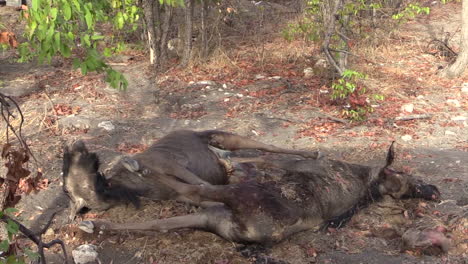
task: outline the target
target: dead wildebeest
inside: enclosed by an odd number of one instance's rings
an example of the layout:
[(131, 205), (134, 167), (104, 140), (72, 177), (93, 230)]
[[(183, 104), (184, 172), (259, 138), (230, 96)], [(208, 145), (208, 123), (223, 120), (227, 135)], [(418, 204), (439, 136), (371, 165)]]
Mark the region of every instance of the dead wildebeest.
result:
[(164, 231), (181, 228), (193, 228), (202, 229), (215, 233), (228, 240), (243, 243), (258, 243), (266, 245), (276, 243), (300, 231), (319, 228), (325, 224), (337, 225), (347, 219), (359, 208), (379, 199), (384, 195), (389, 195), (397, 199), (404, 198), (422, 198), (430, 200), (437, 200), (441, 194), (435, 186), (425, 184), (404, 173), (395, 171), (389, 168), (393, 161), (394, 154), (393, 143), (388, 153), (386, 166), (372, 167), (323, 158), (303, 160), (275, 160), (263, 158), (238, 158), (238, 162), (254, 162), (261, 165), (279, 168), (287, 172), (281, 179), (274, 182), (265, 182), (249, 181), (227, 185), (211, 185), (207, 184), (195, 185), (187, 184), (165, 174), (154, 173), (165, 184), (179, 193), (193, 200), (219, 202), (224, 204), (206, 208), (199, 213), (138, 223), (115, 224), (104, 220), (83, 221), (79, 227), (90, 233), (96, 229), (119, 230), (149, 230)]
[(140, 195), (155, 200), (177, 200), (187, 202), (198, 203), (177, 192), (161, 183), (157, 175), (169, 175), (189, 184), (219, 185), (226, 184), (228, 179), (226, 170), (211, 147), (228, 150), (247, 149), (256, 149), (271, 152), (300, 155), (304, 157), (317, 158), (318, 152), (285, 149), (261, 143), (235, 134), (212, 130), (199, 132), (183, 130), (173, 132), (162, 138), (143, 152), (130, 157), (124, 157), (110, 172), (106, 178), (99, 170), (99, 160), (97, 154), (89, 152), (82, 141), (78, 141), (70, 148), (64, 147), (63, 169), (64, 188), (71, 198), (72, 204), (70, 219), (74, 219), (76, 213), (85, 207), (89, 209), (104, 210), (117, 203), (130, 202), (138, 207)]

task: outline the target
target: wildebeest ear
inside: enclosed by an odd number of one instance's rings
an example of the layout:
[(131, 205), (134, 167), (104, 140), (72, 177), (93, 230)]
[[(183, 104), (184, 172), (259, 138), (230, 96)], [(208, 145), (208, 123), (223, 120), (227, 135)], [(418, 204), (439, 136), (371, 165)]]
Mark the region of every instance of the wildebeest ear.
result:
[(385, 167), (382, 171), (384, 175), (384, 180), (383, 185), (387, 191), (388, 192), (394, 192), (399, 191), (403, 184), (403, 176), (396, 172), (390, 169), (386, 168)]
[(387, 168), (388, 167), (393, 163), (394, 159), (394, 145), (395, 141), (393, 141), (390, 146), (387, 154), (386, 164), (384, 168)]
[(122, 165), (128, 170), (131, 172), (137, 172), (141, 169), (140, 168), (138, 161), (126, 156), (121, 159), (121, 161)]
[(88, 153), (88, 151), (86, 147), (84, 142), (81, 140), (77, 140), (79, 141), (74, 142), (72, 146), (72, 152), (77, 152), (84, 153), (84, 154)]

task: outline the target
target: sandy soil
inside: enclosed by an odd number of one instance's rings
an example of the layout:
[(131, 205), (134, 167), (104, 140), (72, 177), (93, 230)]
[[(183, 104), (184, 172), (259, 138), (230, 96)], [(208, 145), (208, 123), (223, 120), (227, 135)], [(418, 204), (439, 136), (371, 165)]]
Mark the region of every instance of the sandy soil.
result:
[[(399, 35), (376, 49), (371, 63), (359, 65), (368, 69), (370, 88), (387, 96), (366, 123), (346, 124), (334, 122), (323, 114), (339, 117), (340, 108), (326, 104), (325, 94), (320, 93), (320, 80), (301, 78), (303, 65), (284, 65), (284, 69), (249, 72), (245, 83), (240, 77), (226, 78), (219, 74), (207, 77), (195, 69), (189, 74), (178, 75), (173, 71), (155, 81), (149, 77), (149, 68), (144, 57), (130, 52), (113, 60), (126, 64), (115, 68), (124, 72), (130, 83), (128, 91), (120, 92), (106, 86), (101, 75), (82, 76), (79, 72), (70, 70), (66, 63), (39, 67), (32, 64), (18, 64), (12, 61), (14, 51), (4, 52), (0, 58), (0, 92), (25, 91), (24, 95), (16, 97), (26, 118), (24, 133), (48, 180), (48, 187), (35, 194), (25, 195), (17, 206), (21, 212), (19, 219), (36, 231), (46, 222), (53, 212), (58, 212), (47, 238), (59, 237), (66, 241), (69, 252), (78, 245), (89, 242), (98, 245), (101, 263), (389, 263), (466, 263), (468, 256), (468, 139), (467, 126), (468, 94), (461, 91), (468, 82), (467, 76), (449, 81), (436, 76), (437, 66), (445, 64), (439, 58), (426, 54), (422, 48), (438, 26), (457, 28), (460, 3), (434, 6), (430, 16), (414, 20), (405, 25)], [(77, 139), (83, 139), (91, 149), (99, 154), (105, 166), (120, 153), (131, 153), (140, 150), (172, 130), (181, 129), (223, 129), (285, 147), (322, 150), (330, 157), (365, 164), (381, 164), (388, 146), (393, 139), (397, 141), (397, 168), (414, 174), (439, 187), (443, 196), (441, 203), (426, 203), (418, 200), (402, 201), (385, 201), (360, 212), (346, 228), (324, 232), (303, 232), (272, 248), (259, 250), (256, 258), (243, 255), (239, 245), (227, 242), (213, 234), (200, 231), (184, 230), (166, 233), (108, 235), (97, 237), (84, 234), (66, 222), (68, 199), (62, 192), (60, 175), (62, 144)], [(433, 227), (437, 225), (446, 226), (454, 243), (449, 252), (440, 256), (426, 256), (413, 251), (400, 252), (401, 237), (381, 234), (388, 226), (400, 231), (412, 227)], [(195, 207), (168, 201), (147, 203), (138, 211), (131, 207), (114, 208), (99, 216), (120, 222), (169, 217), (195, 211)], [(433, 118), (408, 121), (393, 121), (396, 116), (405, 115), (400, 106), (409, 103), (414, 105), (414, 113), (430, 113)], [(55, 248), (49, 252), (49, 263), (63, 263)], [(108, 131), (97, 125), (109, 120), (116, 128)], [(187, 82), (202, 80), (215, 81), (208, 85)], [(14, 14), (0, 6), (1, 15)], [(257, 74), (265, 75), (264, 79), (254, 79)], [(412, 136), (408, 142), (401, 138), (406, 135)]]

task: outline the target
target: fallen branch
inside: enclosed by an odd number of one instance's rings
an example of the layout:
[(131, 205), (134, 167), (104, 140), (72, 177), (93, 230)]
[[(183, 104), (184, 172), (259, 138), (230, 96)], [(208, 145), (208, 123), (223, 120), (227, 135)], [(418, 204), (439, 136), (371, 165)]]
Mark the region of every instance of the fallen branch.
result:
[(417, 115), (413, 115), (397, 117), (394, 119), (397, 121), (405, 121), (417, 119), (428, 119), (432, 117), (432, 115), (430, 114), (419, 114)]
[(338, 118), (331, 115), (327, 114), (323, 112), (318, 108), (314, 108), (316, 107), (312, 108), (315, 110), (314, 113), (322, 117), (327, 118), (335, 122), (346, 124), (348, 125), (350, 122), (347, 120)]
[(68, 258), (65, 246), (62, 240), (58, 239), (55, 239), (47, 243), (42, 241), (42, 235), (44, 234), (51, 224), (54, 218), (55, 212), (51, 217), (48, 222), (42, 230), (37, 234), (32, 231), (16, 220), (12, 218), (5, 214), (3, 214), (0, 220), (6, 223), (9, 221), (11, 221), (18, 225), (20, 232), (37, 245), (38, 249), (38, 253), (40, 257), (40, 264), (46, 264), (44, 249), (47, 248), (47, 249), (57, 244), (61, 246), (65, 258), (64, 263), (68, 264)]

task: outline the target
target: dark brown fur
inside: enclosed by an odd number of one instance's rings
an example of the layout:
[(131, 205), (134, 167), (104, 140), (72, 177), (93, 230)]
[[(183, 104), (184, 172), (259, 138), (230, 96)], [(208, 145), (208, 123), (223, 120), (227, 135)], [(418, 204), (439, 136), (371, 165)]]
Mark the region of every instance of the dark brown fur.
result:
[(156, 200), (166, 200), (170, 199), (199, 204), (188, 197), (173, 190), (162, 183), (157, 175), (168, 175), (173, 176), (182, 182), (190, 184), (219, 185), (226, 184), (228, 179), (225, 168), (220, 162), (217, 155), (209, 146), (230, 150), (243, 149), (257, 149), (267, 151), (301, 155), (305, 157), (317, 157), (318, 153), (312, 152), (282, 149), (274, 146), (265, 144), (237, 135), (225, 132), (212, 130), (199, 132), (183, 130), (170, 133), (151, 146), (147, 150), (132, 157), (124, 157), (116, 166), (111, 169), (106, 178), (98, 172), (99, 162), (96, 154), (88, 152), (83, 142), (79, 142), (74, 145), (71, 152), (66, 148), (64, 152), (64, 166), (63, 170), (64, 186), (72, 198), (73, 206), (71, 217), (83, 207), (100, 210), (105, 209), (117, 203), (128, 202), (138, 205), (138, 197), (142, 196)]
[[(261, 183), (256, 181), (250, 181), (228, 185), (190, 185), (168, 176), (155, 173), (164, 183), (181, 194), (195, 201), (205, 201), (220, 202), (224, 204), (208, 208), (197, 214), (130, 224), (115, 224), (104, 221), (83, 222), (82, 226), (102, 227), (113, 230), (157, 230), (164, 231), (179, 228), (199, 228), (213, 232), (231, 241), (246, 243), (256, 243), (269, 244), (276, 243), (300, 231), (318, 228), (333, 221), (340, 223), (348, 218), (358, 209), (386, 195), (390, 195), (397, 199), (405, 197), (418, 197), (433, 200), (438, 199), (440, 194), (435, 186), (423, 184), (414, 180), (412, 176), (388, 169), (393, 160), (393, 148), (390, 148), (385, 167), (370, 167), (330, 159), (306, 160), (276, 160), (257, 158), (237, 159), (238, 162), (254, 162), (265, 167), (275, 167), (285, 171), (285, 175), (279, 180)], [(422, 192), (414, 193), (415, 185), (426, 190), (423, 196)]]

